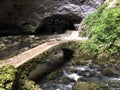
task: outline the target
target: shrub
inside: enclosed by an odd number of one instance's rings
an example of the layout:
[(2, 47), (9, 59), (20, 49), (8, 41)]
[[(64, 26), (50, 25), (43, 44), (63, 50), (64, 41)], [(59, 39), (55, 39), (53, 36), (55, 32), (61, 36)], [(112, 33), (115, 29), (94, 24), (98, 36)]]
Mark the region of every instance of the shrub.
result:
[(90, 15), (84, 20), (82, 24), (88, 25), (87, 26), (87, 27), (86, 31), (81, 34), (81, 36), (88, 36), (90, 38), (85, 44), (81, 46), (82, 50), (93, 54), (96, 55), (101, 54), (99, 53), (114, 54), (120, 52), (120, 5), (119, 5), (115, 8), (110, 9), (106, 10), (103, 9), (105, 8), (107, 4), (103, 4), (94, 14)]
[(6, 65), (2, 67), (0, 67), (0, 90), (11, 90), (12, 88), (13, 81), (15, 80), (15, 74), (17, 70), (11, 65)]

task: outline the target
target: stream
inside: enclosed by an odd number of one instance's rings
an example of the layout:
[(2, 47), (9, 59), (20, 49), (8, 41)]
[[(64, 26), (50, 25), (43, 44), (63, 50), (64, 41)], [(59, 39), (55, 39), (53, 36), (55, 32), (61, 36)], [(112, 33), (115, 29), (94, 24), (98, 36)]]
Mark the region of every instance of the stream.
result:
[(43, 80), (40, 83), (42, 89), (45, 90), (72, 90), (72, 87), (74, 83), (78, 81), (83, 82), (89, 82), (100, 83), (104, 84), (104, 86), (105, 88), (101, 90), (110, 90), (107, 88), (113, 87), (118, 89), (116, 90), (119, 90), (120, 88), (120, 76), (119, 74), (115, 76), (107, 76), (103, 75), (102, 71), (103, 69), (103, 68), (96, 64), (92, 63), (91, 59), (90, 61), (89, 59), (86, 65), (74, 65), (76, 66), (70, 65), (65, 65), (59, 69), (57, 71), (53, 72), (49, 75)]

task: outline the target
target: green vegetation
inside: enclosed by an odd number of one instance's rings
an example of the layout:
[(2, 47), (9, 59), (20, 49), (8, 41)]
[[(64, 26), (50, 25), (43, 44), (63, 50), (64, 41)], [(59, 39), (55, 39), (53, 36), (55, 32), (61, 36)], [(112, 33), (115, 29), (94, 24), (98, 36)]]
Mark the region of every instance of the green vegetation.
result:
[(91, 53), (92, 56), (97, 56), (102, 54), (107, 55), (111, 55), (115, 54), (119, 56), (118, 54), (120, 54), (119, 51), (120, 53), (120, 5), (119, 5), (115, 8), (105, 10), (105, 8), (107, 5), (106, 3), (102, 5), (94, 14), (90, 15), (83, 21), (82, 25), (86, 25), (87, 26), (85, 32), (82, 33), (81, 36), (88, 36), (90, 39), (79, 48), (83, 49), (81, 50), (87, 53)]
[(0, 90), (10, 90), (12, 88), (13, 82), (15, 79), (15, 74), (17, 70), (12, 66), (10, 65), (5, 65), (7, 66), (0, 67)]
[(102, 88), (106, 87), (105, 86), (104, 84), (99, 83), (99, 84), (87, 82), (77, 82), (73, 85), (72, 90), (104, 90)]
[[(25, 80), (21, 79), (20, 81), (20, 85), (17, 87), (18, 89), (16, 90), (41, 90), (39, 85), (38, 85), (33, 81), (27, 79)], [(16, 88), (15, 88), (15, 89), (16, 89)]]

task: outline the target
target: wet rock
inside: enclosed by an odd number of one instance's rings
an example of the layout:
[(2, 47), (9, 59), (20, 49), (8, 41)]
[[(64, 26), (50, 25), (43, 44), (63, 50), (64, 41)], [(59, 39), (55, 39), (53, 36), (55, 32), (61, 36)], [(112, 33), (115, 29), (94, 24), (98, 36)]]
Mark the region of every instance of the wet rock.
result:
[(108, 85), (111, 87), (116, 88), (120, 88), (120, 82), (115, 80), (116, 81), (112, 80), (108, 82)]
[(38, 80), (36, 78), (40, 77), (44, 77), (48, 74), (60, 67), (61, 63), (63, 63), (63, 56), (64, 58), (63, 53), (64, 52), (60, 51), (59, 54), (59, 56), (57, 55), (58, 53), (56, 53), (56, 55), (53, 57), (47, 59), (45, 60), (49, 63), (47, 64), (48, 63), (44, 64), (41, 64), (37, 65), (37, 66), (34, 70), (30, 72), (29, 77), (29, 79), (36, 80)]
[(77, 82), (73, 85), (72, 90), (108, 90), (103, 88), (106, 88), (104, 84), (99, 84), (86, 82)]
[(60, 80), (61, 83), (65, 84), (69, 84), (71, 82), (76, 82), (74, 80), (66, 77), (62, 77)]
[(61, 71), (57, 70), (53, 72), (52, 72), (48, 75), (47, 75), (45, 79), (48, 80), (53, 80), (59, 76), (60, 76), (60, 72)]
[(109, 90), (120, 90), (120, 88), (109, 88)]
[(72, 59), (72, 54), (74, 53), (70, 50), (65, 48), (62, 48), (62, 50), (57, 52), (53, 52), (55, 53), (51, 56), (53, 57), (49, 56), (51, 57), (46, 60), (47, 62), (44, 64), (38, 64), (35, 69), (30, 72), (28, 77), (29, 79), (37, 81), (39, 79), (37, 78), (42, 78), (54, 71), (58, 69), (60, 67), (66, 62), (70, 60), (71, 57)]
[(102, 74), (109, 77), (118, 76), (119, 75), (119, 71), (114, 67), (107, 67), (102, 70)]
[(99, 72), (95, 74), (96, 77), (100, 79), (104, 78), (103, 77), (102, 73), (100, 72)]

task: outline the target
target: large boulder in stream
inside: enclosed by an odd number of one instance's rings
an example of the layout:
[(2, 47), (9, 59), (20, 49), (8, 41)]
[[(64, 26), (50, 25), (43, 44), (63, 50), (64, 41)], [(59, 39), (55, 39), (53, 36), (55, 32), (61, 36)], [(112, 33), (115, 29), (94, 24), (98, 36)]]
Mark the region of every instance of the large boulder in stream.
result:
[(83, 18), (89, 13), (91, 13), (95, 11), (97, 7), (98, 7), (102, 4), (103, 0), (59, 0), (61, 1), (57, 0), (18, 0), (14, 2), (15, 1), (5, 0), (0, 0), (0, 35), (7, 35), (12, 34), (10, 35), (23, 34), (29, 34), (33, 33), (43, 19), (50, 16), (54, 14), (65, 15), (70, 17), (69, 19), (73, 20), (73, 23), (80, 23), (82, 18)]
[(54, 57), (53, 54), (51, 58), (47, 58), (49, 59), (48, 62), (49, 63), (42, 64), (38, 64), (36, 68), (32, 71), (30, 72), (28, 78), (32, 80), (36, 80), (35, 81), (39, 79), (44, 77), (50, 73), (56, 70), (60, 67), (66, 62), (68, 62), (72, 57), (73, 53), (74, 52), (68, 49), (64, 48), (62, 50), (55, 52)]

